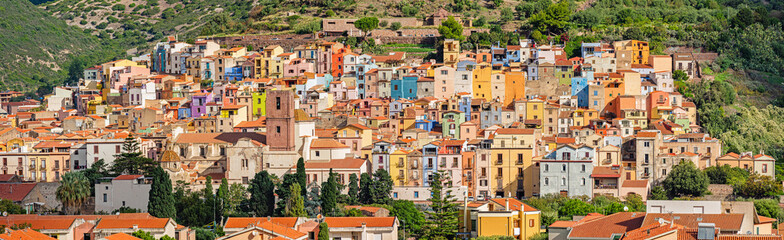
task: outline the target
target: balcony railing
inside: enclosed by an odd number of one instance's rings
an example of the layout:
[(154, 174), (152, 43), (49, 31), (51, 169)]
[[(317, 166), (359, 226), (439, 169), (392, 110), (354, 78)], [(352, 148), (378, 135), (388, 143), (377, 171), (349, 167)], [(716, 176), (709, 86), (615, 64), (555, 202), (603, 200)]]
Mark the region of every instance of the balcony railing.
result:
[(503, 161), (496, 161), (496, 165), (502, 165), (503, 163)]
[(405, 179), (405, 175), (401, 175), (403, 174), (399, 175), (398, 174), (397, 179)]
[(451, 167), (453, 168), (457, 168), (458, 166), (458, 164), (457, 163), (453, 163)]
[(601, 184), (600, 185), (596, 185), (595, 184), (594, 189), (616, 189), (618, 188), (617, 184)]
[(398, 162), (397, 167), (400, 167), (401, 168), (405, 166), (406, 165), (402, 162)]

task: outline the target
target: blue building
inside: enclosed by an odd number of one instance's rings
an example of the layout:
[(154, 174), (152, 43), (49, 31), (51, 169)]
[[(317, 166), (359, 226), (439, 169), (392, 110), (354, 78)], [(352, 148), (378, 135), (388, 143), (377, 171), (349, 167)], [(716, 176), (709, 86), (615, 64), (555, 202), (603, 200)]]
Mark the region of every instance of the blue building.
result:
[(472, 112), (471, 105), (472, 101), (471, 94), (468, 94), (460, 96), (459, 106), (459, 110), (465, 113), (465, 121), (471, 121), (471, 110)]
[(228, 81), (242, 81), (243, 79), (243, 74), (242, 67), (240, 66), (233, 66), (235, 67), (227, 68), (225, 74), (225, 79)]
[(430, 181), (430, 177), (432, 173), (438, 171), (438, 160), (437, 158), (439, 146), (431, 143), (430, 143), (423, 146), (422, 150), (423, 172), (422, 170), (423, 178), (423, 186), (427, 187), (431, 185), (429, 183)]
[(521, 62), (522, 53), (521, 46), (517, 45), (507, 45), (506, 53), (506, 57), (507, 63), (516, 62)]
[(413, 100), (417, 98), (417, 84), (418, 76), (405, 76), (400, 79), (395, 80), (391, 80), (391, 98), (394, 99), (406, 98), (407, 99)]
[(433, 130), (434, 128), (438, 123), (437, 121), (425, 119), (420, 119), (422, 120), (416, 120), (415, 123), (415, 128), (421, 129), (429, 132)]
[(491, 47), (491, 52), (492, 56), (491, 63), (494, 65), (499, 64), (503, 65), (508, 66), (506, 48), (495, 47)]
[(183, 106), (178, 109), (178, 119), (192, 118), (191, 117), (191, 108), (188, 106)]
[(571, 78), (571, 96), (577, 96), (578, 102), (578, 107), (589, 107), (589, 93), (588, 82), (593, 80), (593, 72), (584, 72), (583, 77), (575, 77)]

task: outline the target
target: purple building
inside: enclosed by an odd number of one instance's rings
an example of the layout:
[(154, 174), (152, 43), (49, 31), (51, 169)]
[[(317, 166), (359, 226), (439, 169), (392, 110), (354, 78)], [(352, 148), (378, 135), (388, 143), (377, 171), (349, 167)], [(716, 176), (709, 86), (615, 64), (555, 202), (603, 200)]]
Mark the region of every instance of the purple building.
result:
[(212, 102), (214, 98), (212, 92), (203, 92), (201, 93), (197, 93), (192, 96), (191, 109), (191, 115), (193, 118), (197, 118), (203, 115), (207, 114), (207, 109), (206, 107), (207, 103)]

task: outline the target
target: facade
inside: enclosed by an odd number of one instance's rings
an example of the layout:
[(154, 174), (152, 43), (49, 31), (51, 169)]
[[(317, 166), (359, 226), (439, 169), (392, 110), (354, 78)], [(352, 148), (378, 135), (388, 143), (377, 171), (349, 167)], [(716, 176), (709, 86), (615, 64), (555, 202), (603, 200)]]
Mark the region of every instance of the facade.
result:
[(152, 182), (151, 178), (140, 175), (121, 175), (111, 179), (103, 180), (95, 185), (95, 197), (96, 195), (95, 208), (95, 212), (106, 212), (110, 213), (120, 208), (124, 207), (134, 209), (138, 209), (142, 211), (146, 211)]

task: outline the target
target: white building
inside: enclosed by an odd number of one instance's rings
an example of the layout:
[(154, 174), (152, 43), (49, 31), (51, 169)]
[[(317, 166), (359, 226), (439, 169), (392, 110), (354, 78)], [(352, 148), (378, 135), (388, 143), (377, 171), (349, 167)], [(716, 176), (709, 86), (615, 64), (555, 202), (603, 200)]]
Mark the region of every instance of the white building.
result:
[(109, 213), (122, 207), (127, 207), (140, 210), (146, 213), (149, 196), (149, 192), (151, 188), (152, 178), (141, 175), (121, 175), (108, 181), (99, 182), (95, 186), (95, 212), (103, 211)]

